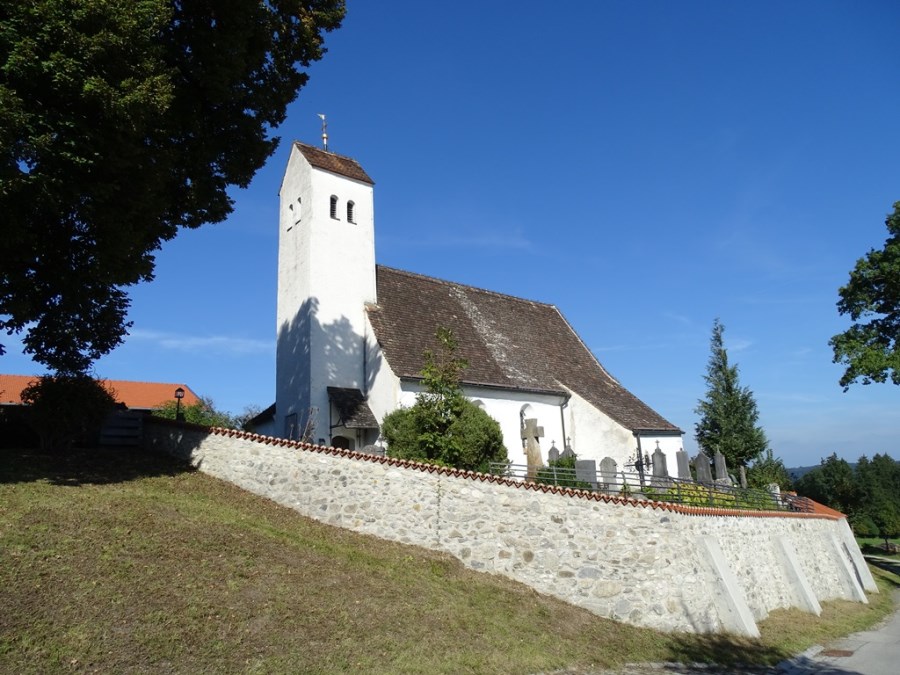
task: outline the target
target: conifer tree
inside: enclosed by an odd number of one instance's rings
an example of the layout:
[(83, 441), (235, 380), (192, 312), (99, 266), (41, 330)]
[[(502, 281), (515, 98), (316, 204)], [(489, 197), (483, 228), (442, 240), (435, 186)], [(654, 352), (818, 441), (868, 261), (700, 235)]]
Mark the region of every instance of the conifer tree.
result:
[(704, 378), (708, 387), (706, 398), (699, 401), (695, 412), (701, 417), (695, 426), (695, 435), (700, 448), (710, 457), (718, 450), (724, 455), (729, 467), (744, 466), (761, 455), (768, 448), (768, 441), (762, 428), (758, 426), (758, 409), (750, 388), (740, 386), (737, 366), (729, 364), (727, 352), (723, 340), (724, 327), (717, 318), (714, 323), (711, 341), (711, 355)]

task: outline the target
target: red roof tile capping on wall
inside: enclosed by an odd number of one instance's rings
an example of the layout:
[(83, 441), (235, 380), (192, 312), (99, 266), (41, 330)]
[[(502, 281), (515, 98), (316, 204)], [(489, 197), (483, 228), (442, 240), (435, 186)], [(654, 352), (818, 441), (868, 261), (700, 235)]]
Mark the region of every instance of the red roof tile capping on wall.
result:
[[(119, 380), (103, 380), (104, 384), (113, 391), (117, 401), (125, 404), (128, 408), (137, 409), (155, 409), (169, 401), (174, 399), (174, 392), (179, 387), (185, 390), (185, 394), (182, 400), (182, 405), (190, 405), (198, 403), (200, 399), (186, 384), (172, 383), (142, 382)], [(8, 375), (0, 374), (0, 405), (22, 405), (21, 393), (31, 383), (37, 380), (38, 376)]]

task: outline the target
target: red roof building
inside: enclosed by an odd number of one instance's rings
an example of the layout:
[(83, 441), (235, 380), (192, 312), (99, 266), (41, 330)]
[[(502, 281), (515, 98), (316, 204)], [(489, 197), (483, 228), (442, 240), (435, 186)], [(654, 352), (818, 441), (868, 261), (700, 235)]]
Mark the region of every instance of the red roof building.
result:
[[(187, 384), (179, 383), (141, 382), (122, 380), (102, 380), (105, 386), (110, 389), (116, 400), (131, 409), (142, 410), (154, 410), (175, 399), (175, 390), (179, 388), (184, 389), (183, 406), (197, 404), (200, 400)], [(0, 374), (0, 405), (22, 405), (21, 392), (39, 377), (37, 376)]]

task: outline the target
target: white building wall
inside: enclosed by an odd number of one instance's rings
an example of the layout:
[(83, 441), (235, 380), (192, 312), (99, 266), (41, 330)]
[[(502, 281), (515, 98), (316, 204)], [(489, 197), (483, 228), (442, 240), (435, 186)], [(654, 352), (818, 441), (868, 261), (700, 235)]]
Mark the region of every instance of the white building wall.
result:
[[(367, 323), (364, 313), (365, 302), (376, 302), (373, 189), (371, 185), (312, 167), (300, 151), (293, 147), (280, 193), (279, 272), (277, 322), (279, 335), (276, 374), (276, 430), (284, 426), (284, 419), (293, 412), (303, 418), (311, 408), (319, 412), (314, 437), (330, 442), (328, 386), (356, 388), (366, 392), (365, 369), (365, 346)], [(354, 202), (354, 222), (347, 221), (347, 203)], [(331, 195), (337, 196), (336, 217), (331, 217)]]
[[(525, 408), (526, 418), (536, 418), (538, 426), (543, 426), (544, 435), (540, 440), (541, 453), (544, 463), (547, 463), (548, 452), (554, 442), (560, 453), (564, 450), (563, 425), (560, 407), (565, 399), (561, 396), (470, 386), (463, 386), (463, 393), (468, 399), (480, 404), (487, 413), (500, 425), (509, 460), (514, 464), (522, 465), (527, 464), (527, 458), (524, 451), (521, 436), (521, 412)], [(399, 405), (409, 407), (415, 403), (416, 395), (424, 389), (420, 382), (410, 381), (402, 381)]]

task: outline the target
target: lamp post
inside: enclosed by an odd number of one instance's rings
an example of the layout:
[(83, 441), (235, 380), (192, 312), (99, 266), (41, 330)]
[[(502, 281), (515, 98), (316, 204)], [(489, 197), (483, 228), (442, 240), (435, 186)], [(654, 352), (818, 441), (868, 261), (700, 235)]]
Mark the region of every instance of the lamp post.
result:
[(179, 387), (174, 391), (174, 396), (176, 400), (176, 421), (184, 421), (184, 414), (182, 410), (182, 400), (185, 394), (185, 390), (181, 387)]

